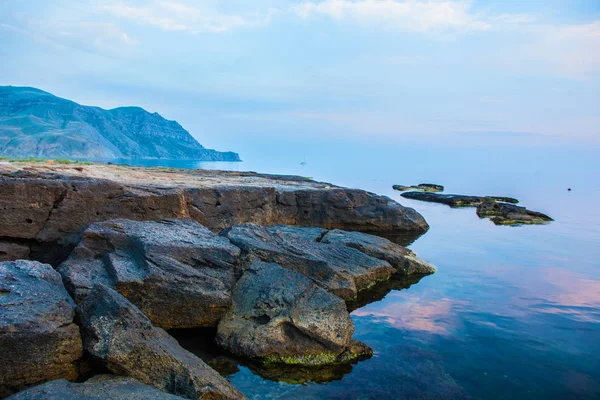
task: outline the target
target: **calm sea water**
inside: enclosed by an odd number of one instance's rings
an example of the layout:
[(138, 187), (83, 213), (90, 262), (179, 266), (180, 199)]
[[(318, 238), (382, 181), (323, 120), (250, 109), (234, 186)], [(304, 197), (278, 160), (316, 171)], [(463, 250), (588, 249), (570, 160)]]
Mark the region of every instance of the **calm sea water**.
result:
[[(341, 185), (360, 188), (386, 195), (421, 212), (432, 228), (410, 246), (420, 257), (436, 265), (438, 272), (417, 282), (400, 283), (383, 298), (353, 311), (352, 316), (356, 326), (355, 337), (371, 346), (375, 352), (374, 357), (354, 365), (315, 374), (314, 382), (299, 379), (288, 371), (262, 371), (242, 365), (228, 369), (228, 378), (251, 399), (303, 398), (354, 399), (462, 399), (600, 399), (600, 165), (598, 148), (577, 148), (570, 146), (497, 145), (464, 147), (349, 145), (303, 143), (262, 150), (258, 147), (242, 153), (243, 163), (144, 162), (148, 164), (196, 168), (209, 168), (297, 174)], [(543, 226), (500, 227), (477, 217), (474, 209), (452, 209), (446, 206), (407, 200), (391, 189), (392, 184), (417, 184), (423, 182), (444, 184), (448, 193), (513, 196), (521, 199), (521, 204), (552, 216), (557, 221)]]

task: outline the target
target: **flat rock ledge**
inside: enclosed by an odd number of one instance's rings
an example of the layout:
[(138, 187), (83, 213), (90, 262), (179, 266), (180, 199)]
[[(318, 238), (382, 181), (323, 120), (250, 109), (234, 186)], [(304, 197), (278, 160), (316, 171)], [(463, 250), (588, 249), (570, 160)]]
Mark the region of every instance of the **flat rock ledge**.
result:
[(50, 380), (62, 378), (73, 380), (78, 376), (77, 362), (82, 355), (82, 344), (79, 329), (73, 322), (74, 314), (74, 304), (64, 287), (60, 276), (50, 265), (23, 260), (0, 263), (0, 398), (4, 397), (23, 389)]
[(238, 356), (260, 360), (267, 364), (285, 364), (318, 366), (345, 363), (360, 357), (372, 356), (372, 350), (367, 346), (352, 339), (354, 327), (343, 300), (318, 286), (306, 277), (294, 271), (283, 268), (276, 264), (255, 261), (248, 266), (234, 289), (232, 307), (219, 323), (216, 341), (221, 347)]
[[(93, 223), (118, 218), (155, 221), (171, 218), (193, 219), (215, 232), (234, 224), (249, 222), (264, 225), (283, 224), (376, 232), (403, 232), (421, 234), (427, 231), (428, 225), (419, 213), (388, 198), (360, 190), (349, 189), (300, 177), (257, 174), (250, 172), (236, 172), (155, 168), (140, 168), (98, 164), (81, 166), (12, 163), (0, 166), (0, 241), (28, 246), (31, 258), (56, 265), (64, 260), (79, 241), (87, 227)], [(4, 246), (15, 254), (3, 256), (15, 259), (26, 250), (22, 248)]]
[(135, 379), (110, 375), (100, 375), (92, 378), (83, 383), (73, 383), (63, 379), (52, 381), (29, 389), (18, 393), (8, 398), (7, 400), (94, 400), (100, 399), (107, 400), (171, 400), (184, 399), (183, 397), (172, 395), (161, 391), (151, 386), (143, 384)]

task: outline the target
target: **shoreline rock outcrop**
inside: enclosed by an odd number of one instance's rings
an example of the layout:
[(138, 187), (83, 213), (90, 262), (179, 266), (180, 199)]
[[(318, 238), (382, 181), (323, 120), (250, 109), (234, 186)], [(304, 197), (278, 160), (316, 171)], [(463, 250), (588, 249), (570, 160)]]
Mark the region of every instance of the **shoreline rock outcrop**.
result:
[(352, 339), (354, 326), (343, 300), (320, 287), (303, 275), (290, 269), (283, 268), (276, 264), (254, 261), (246, 269), (244, 274), (235, 286), (232, 307), (219, 323), (216, 340), (221, 347), (238, 356), (261, 360), (265, 363), (319, 366), (349, 362), (359, 357), (370, 356), (373, 351), (365, 345)]
[(75, 305), (63, 285), (60, 275), (49, 265), (31, 261), (0, 262), (0, 398), (4, 397), (23, 389), (50, 380), (62, 378), (73, 380), (78, 377), (78, 361), (82, 353), (82, 344), (79, 329), (73, 321)]
[(219, 320), (230, 306), (233, 286), (241, 274), (239, 263), (240, 250), (225, 238), (217, 235), (194, 221), (179, 219), (166, 220), (155, 222), (117, 219), (93, 224), (87, 229), (82, 240), (64, 263), (57, 269), (63, 277), (66, 287), (77, 303), (81, 302), (89, 293), (95, 285), (101, 283), (116, 290), (140, 309), (155, 325), (166, 329), (179, 328), (216, 327)]
[(356, 249), (362, 253), (375, 258), (387, 261), (395, 270), (394, 275), (398, 276), (421, 275), (428, 275), (435, 272), (434, 266), (418, 258), (414, 252), (407, 248), (394, 243), (384, 238), (373, 235), (369, 235), (358, 232), (353, 232), (338, 230), (333, 230), (327, 232), (320, 240), (321, 243), (330, 244), (337, 244)]
[(240, 224), (224, 230), (220, 233), (241, 249), (244, 254), (258, 258), (264, 262), (276, 263), (285, 268), (293, 270), (304, 275), (328, 291), (348, 301), (355, 299), (359, 291), (366, 290), (377, 282), (388, 280), (396, 270), (386, 261), (371, 257), (355, 249), (341, 245), (320, 243), (320, 237), (327, 231), (323, 230), (316, 231), (312, 228), (301, 228), (285, 226), (277, 226), (265, 227), (253, 224)]
[(93, 357), (105, 363), (106, 367), (115, 374), (130, 377), (163, 391), (189, 399), (241, 399), (245, 397), (225, 379), (196, 356), (180, 347), (177, 341), (161, 328), (155, 327), (147, 317), (124, 297), (112, 289), (99, 283), (77, 307), (77, 315), (80, 322), (84, 348)]
[(242, 223), (269, 225), (281, 224), (386, 233), (399, 232), (421, 234), (427, 231), (428, 225), (421, 215), (413, 209), (405, 207), (387, 197), (360, 190), (344, 188), (300, 177), (269, 175), (246, 172), (142, 168), (98, 164), (81, 166), (69, 165), (49, 165), (30, 163), (11, 163), (0, 168), (0, 243), (6, 244), (18, 241), (20, 245), (29, 247), (30, 258), (56, 265), (64, 260), (80, 240), (88, 226), (93, 223), (119, 218), (156, 221), (170, 218), (193, 219), (215, 232), (232, 225)]

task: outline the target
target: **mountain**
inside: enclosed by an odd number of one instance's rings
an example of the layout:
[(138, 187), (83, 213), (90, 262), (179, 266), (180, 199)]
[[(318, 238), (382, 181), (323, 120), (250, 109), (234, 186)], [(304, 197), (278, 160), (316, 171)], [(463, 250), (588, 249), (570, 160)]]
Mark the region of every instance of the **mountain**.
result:
[(239, 154), (232, 152), (222, 152), (204, 148), (178, 122), (166, 120), (157, 113), (150, 113), (139, 107), (123, 107), (107, 110), (97, 107), (84, 106), (68, 100), (60, 98), (38, 89), (26, 87), (0, 86), (0, 155), (16, 157), (76, 158), (91, 159), (138, 158), (189, 159), (204, 161), (239, 161)]

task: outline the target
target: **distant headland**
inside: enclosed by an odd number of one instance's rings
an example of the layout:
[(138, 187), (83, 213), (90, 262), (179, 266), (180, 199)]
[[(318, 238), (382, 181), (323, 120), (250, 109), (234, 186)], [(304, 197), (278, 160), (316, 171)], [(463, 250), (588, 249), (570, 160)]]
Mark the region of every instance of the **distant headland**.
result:
[(240, 161), (239, 155), (234, 152), (222, 152), (205, 148), (192, 137), (190, 133), (175, 121), (167, 120), (157, 113), (150, 113), (139, 107), (123, 107), (107, 110), (98, 107), (84, 106), (35, 88), (8, 86), (0, 86), (0, 155), (11, 157), (28, 157), (86, 159), (111, 159), (124, 158), (196, 160), (201, 161)]

